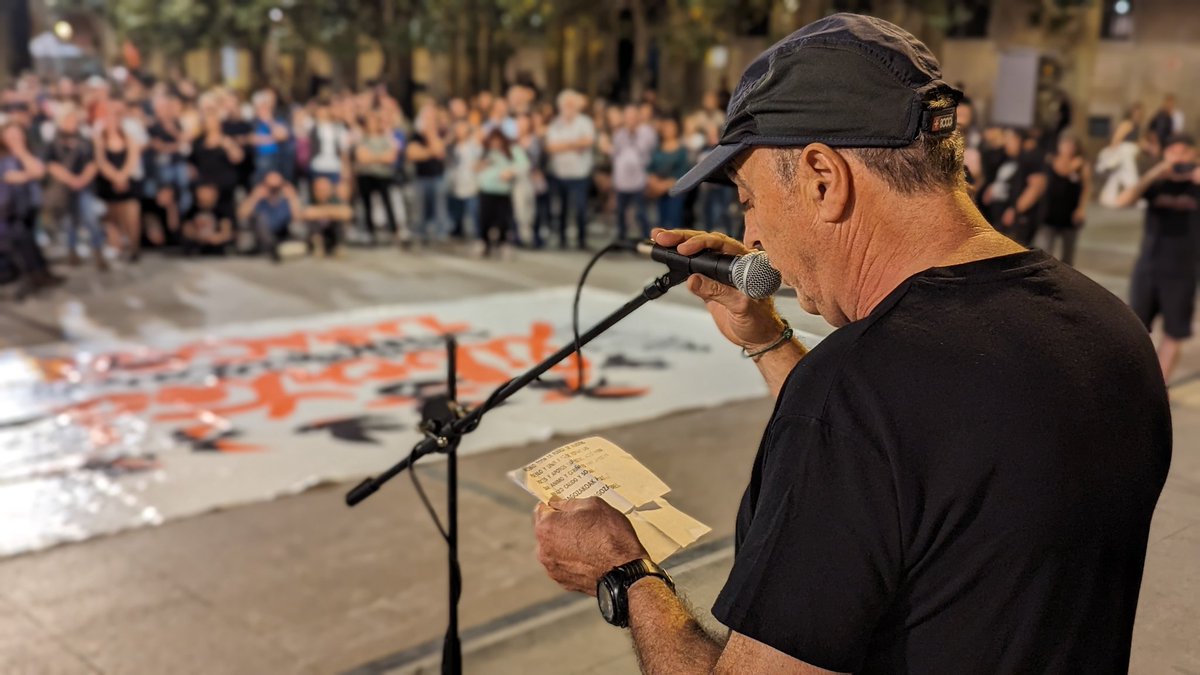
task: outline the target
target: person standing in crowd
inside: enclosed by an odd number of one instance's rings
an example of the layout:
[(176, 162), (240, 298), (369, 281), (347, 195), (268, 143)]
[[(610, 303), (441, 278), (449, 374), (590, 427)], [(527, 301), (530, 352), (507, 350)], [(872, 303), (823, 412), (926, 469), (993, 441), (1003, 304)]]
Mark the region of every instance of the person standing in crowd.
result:
[(153, 120), (148, 130), (151, 161), (148, 167), (149, 179), (153, 186), (153, 204), (161, 226), (152, 230), (151, 241), (158, 246), (172, 242), (178, 237), (181, 213), (190, 210), (190, 196), (186, 162), (186, 138), (178, 116), (179, 99), (172, 94), (162, 94), (153, 98)]
[(448, 168), (449, 182), (448, 209), (451, 222), (451, 237), (457, 240), (469, 239), (473, 236), (466, 226), (468, 219), (475, 231), (480, 230), (479, 217), (478, 163), (483, 159), (483, 148), (475, 131), (465, 118), (452, 123), (453, 143), (448, 152), (450, 160)]
[(496, 97), (492, 102), (488, 116), (482, 127), (482, 132), (485, 136), (495, 129), (500, 129), (510, 140), (515, 140), (517, 133), (515, 120), (510, 114), (508, 102), (503, 98)]
[(242, 221), (251, 223), (257, 238), (259, 251), (267, 254), (273, 262), (281, 262), (282, 258), (279, 248), (281, 243), (289, 239), (293, 220), (301, 217), (302, 212), (300, 200), (294, 186), (287, 182), (279, 171), (270, 171), (264, 176), (262, 181), (253, 189), (239, 207), (238, 215)]
[(657, 144), (657, 136), (652, 126), (641, 123), (636, 105), (626, 105), (623, 110), (621, 124), (612, 134), (608, 150), (612, 158), (613, 186), (616, 196), (616, 240), (624, 240), (630, 235), (626, 224), (631, 206), (642, 238), (649, 238), (650, 226), (647, 214), (646, 195), (649, 175), (647, 170)]
[(255, 151), (254, 123), (244, 117), (241, 103), (237, 94), (228, 89), (218, 89), (216, 93), (222, 116), (222, 133), (233, 140), (242, 148), (242, 159), (237, 164), (238, 185), (246, 195), (254, 186)]
[(1168, 145), (1167, 141), (1171, 137), (1184, 131), (1184, 119), (1182, 111), (1177, 108), (1176, 99), (1173, 94), (1166, 94), (1160, 108), (1152, 118), (1150, 122), (1149, 127), (1159, 139), (1160, 145), (1164, 148)]
[(335, 186), (350, 178), (350, 131), (344, 122), (334, 117), (332, 108), (328, 101), (321, 101), (316, 107), (313, 124), (308, 136), (311, 156), (308, 167), (311, 178), (323, 177), (329, 179)]
[(271, 171), (281, 172), (281, 178), (285, 178), (284, 146), (291, 136), (286, 125), (276, 118), (275, 108), (277, 99), (271, 90), (260, 90), (253, 95), (254, 119), (252, 123), (252, 134), (254, 149), (254, 185), (260, 184)]
[(1121, 193), (1138, 182), (1139, 170), (1138, 164), (1139, 142), (1144, 115), (1142, 103), (1134, 103), (1116, 127), (1107, 147), (1100, 151), (1096, 164), (1097, 170), (1102, 176), (1103, 186), (1099, 193), (1099, 203), (1108, 206), (1113, 206)]
[(684, 200), (683, 194), (673, 195), (669, 193), (670, 189), (687, 171), (690, 166), (686, 148), (681, 144), (679, 122), (674, 116), (666, 116), (660, 120), (659, 127), (660, 138), (658, 146), (652, 154), (648, 168), (648, 179), (647, 194), (657, 205), (658, 227), (666, 229), (677, 229), (682, 227)]
[[(1073, 265), (1077, 236), (1085, 222), (1087, 205), (1091, 191), (1091, 168), (1082, 153), (1082, 148), (1078, 139), (1069, 135), (1062, 135), (1059, 139), (1056, 153), (1049, 158), (1046, 174), (1047, 182), (1042, 221), (1036, 240), (1037, 247), (1059, 257), (1061, 261), (1069, 265)], [(1055, 247), (1061, 241), (1061, 249), (1056, 255)]]
[(365, 117), (366, 122), (361, 139), (355, 148), (354, 153), (358, 192), (362, 201), (365, 221), (365, 229), (369, 234), (371, 241), (375, 242), (375, 228), (373, 206), (373, 197), (377, 196), (383, 204), (388, 229), (395, 243), (400, 241), (399, 232), (390, 193), (399, 149), (395, 139), (385, 126), (383, 110), (371, 110)]
[(586, 97), (570, 89), (561, 92), (557, 99), (559, 113), (550, 124), (546, 134), (546, 151), (549, 157), (549, 167), (558, 188), (558, 232), (560, 249), (568, 248), (567, 227), (569, 214), (573, 213), (577, 230), (576, 245), (581, 250), (587, 250), (588, 192), (593, 163), (593, 147), (596, 136), (595, 127), (592, 120), (581, 112), (586, 104)]
[(109, 241), (116, 245), (127, 262), (135, 262), (139, 259), (142, 234), (140, 192), (134, 176), (138, 168), (142, 147), (129, 136), (123, 124), (123, 105), (110, 103), (108, 116), (100, 122), (94, 136), (94, 155), (98, 168), (97, 195), (106, 205), (105, 217), (110, 233)]
[(430, 240), (444, 240), (446, 201), (445, 165), (447, 151), (438, 122), (438, 111), (434, 104), (425, 104), (418, 115), (416, 129), (410, 138), (407, 153), (408, 159), (413, 165), (415, 186), (418, 204), (414, 218), (415, 233), (422, 244), (427, 244)]
[[(512, 195), (515, 232), (511, 239), (516, 246), (537, 249), (542, 247), (541, 235), (537, 228), (537, 186), (535, 182), (535, 167), (540, 158), (540, 146), (532, 131), (532, 122), (529, 112), (515, 114), (516, 130), (516, 137), (511, 144), (523, 151), (528, 165), (525, 171), (519, 172), (514, 182)], [(522, 95), (517, 90), (522, 88), (510, 88), (509, 96), (523, 102)]]
[(23, 133), (19, 126), (9, 122), (0, 129), (0, 254), (8, 258), (16, 267), (19, 279), (13, 298), (20, 301), (33, 292), (62, 283), (63, 279), (52, 274), (45, 258), (38, 247), (32, 230), (27, 227), (26, 215), (30, 207), (30, 186), (42, 178), (45, 170), (39, 161), (30, 154), (24, 144)]
[(328, 178), (319, 177), (313, 180), (312, 191), (312, 202), (300, 212), (305, 223), (307, 241), (310, 253), (318, 253), (326, 257), (335, 257), (340, 253), (341, 229), (353, 219), (353, 211), (349, 204), (349, 182), (344, 182), (335, 186)]
[(518, 144), (525, 152), (530, 164), (529, 182), (533, 197), (533, 220), (530, 226), (531, 237), (522, 240), (536, 250), (543, 248), (545, 243), (544, 230), (550, 227), (551, 219), (550, 203), (551, 199), (549, 180), (547, 174), (548, 156), (545, 150), (545, 139), (546, 124), (540, 113), (535, 112), (518, 117)]
[(1004, 155), (990, 183), (984, 188), (982, 199), (990, 223), (999, 231), (1019, 243), (1027, 245), (1031, 242), (1037, 224), (1035, 211), (1045, 190), (1046, 180), (1043, 162), (1033, 154), (1024, 151), (1025, 134), (1011, 127), (1004, 132)]
[(238, 167), (244, 159), (244, 150), (237, 140), (226, 133), (226, 126), (221, 117), (219, 99), (211, 94), (204, 94), (200, 101), (202, 127), (198, 136), (192, 140), (190, 160), (197, 184), (211, 186), (217, 190), (217, 210), (223, 217), (232, 219), (236, 211), (236, 190), (238, 183)]
[(484, 157), (479, 164), (480, 235), (483, 246), (482, 253), (486, 258), (494, 250), (505, 251), (508, 244), (510, 226), (513, 220), (512, 197), (513, 186), (521, 174), (529, 171), (529, 164), (524, 152), (519, 146), (511, 142), (501, 129), (497, 128), (488, 133), (484, 141)]
[(983, 161), (982, 157), (983, 135), (976, 125), (975, 113), (973, 103), (970, 99), (964, 96), (956, 111), (956, 119), (957, 125), (964, 138), (964, 163), (968, 185), (974, 190), (984, 179)]
[(1181, 356), (1183, 342), (1191, 337), (1197, 285), (1197, 228), (1200, 223), (1200, 179), (1195, 142), (1190, 136), (1176, 135), (1168, 138), (1164, 148), (1162, 161), (1122, 194), (1117, 202), (1117, 207), (1131, 207), (1144, 197), (1147, 203), (1143, 238), (1131, 281), (1129, 304), (1148, 329), (1152, 329), (1155, 318), (1162, 317), (1163, 336), (1158, 347), (1158, 356), (1164, 379), (1169, 382)]
[(77, 267), (81, 262), (78, 253), (78, 230), (85, 228), (90, 236), (91, 255), (98, 270), (107, 272), (108, 266), (104, 256), (105, 235), (97, 219), (97, 211), (92, 185), (97, 174), (92, 145), (79, 131), (80, 115), (74, 107), (68, 104), (60, 107), (54, 138), (49, 145), (46, 160), (48, 177), (47, 202), (58, 201), (62, 207), (54, 216), (68, 219), (67, 237), (68, 263)]

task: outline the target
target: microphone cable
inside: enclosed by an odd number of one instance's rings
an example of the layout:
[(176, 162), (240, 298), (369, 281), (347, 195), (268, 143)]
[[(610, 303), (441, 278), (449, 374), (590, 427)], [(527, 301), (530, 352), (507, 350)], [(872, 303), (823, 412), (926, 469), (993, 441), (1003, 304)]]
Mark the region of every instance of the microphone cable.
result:
[(584, 370), (582, 348), (580, 341), (580, 331), (579, 310), (582, 290), (591, 270), (600, 259), (607, 254), (614, 251), (631, 250), (628, 242), (616, 241), (607, 245), (595, 253), (585, 267), (577, 284), (573, 305), (572, 320), (572, 327), (575, 351), (575, 357), (577, 369), (577, 381), (574, 391), (577, 395), (583, 392), (584, 384)]

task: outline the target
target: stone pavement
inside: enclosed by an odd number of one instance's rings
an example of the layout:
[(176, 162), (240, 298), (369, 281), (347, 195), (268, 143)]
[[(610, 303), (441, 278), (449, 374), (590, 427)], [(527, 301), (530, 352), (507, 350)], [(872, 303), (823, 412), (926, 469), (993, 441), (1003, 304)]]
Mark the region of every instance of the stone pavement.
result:
[[(0, 673), (229, 673), (434, 672), (445, 615), (444, 547), (407, 480), (398, 480), (353, 511), (340, 502), (348, 485), (324, 486), (297, 496), (233, 509), (0, 561)], [(514, 262), (474, 261), (443, 252), (416, 255), (382, 251), (351, 251), (344, 260), (290, 262), (276, 268), (261, 260), (181, 261), (148, 258), (138, 268), (118, 270), (103, 278), (85, 271), (74, 275), (66, 290), (20, 306), (0, 306), (0, 341), (22, 345), (107, 333), (136, 336), (148, 324), (195, 328), (274, 316), (294, 316), (364, 305), (431, 300), (538, 286), (572, 284), (586, 258), (576, 253), (521, 254)], [(468, 673), (636, 673), (626, 635), (601, 623), (591, 599), (568, 597), (546, 580), (533, 557), (529, 498), (508, 482), (503, 473), (570, 439), (557, 439), (465, 458), (461, 464), (462, 621), (467, 638)], [(673, 488), (671, 502), (713, 527), (713, 533), (673, 560), (682, 586), (700, 609), (711, 603), (730, 563), (733, 517), (771, 401), (757, 400), (609, 430), (602, 433), (635, 454)], [(1154, 522), (1134, 646), (1134, 673), (1200, 672), (1200, 442), (1200, 357), (1188, 353), (1179, 385), (1173, 389), (1176, 448), (1172, 470)], [(1123, 294), (1137, 243), (1137, 214), (1100, 213), (1084, 232), (1079, 266), (1115, 292)], [(658, 268), (641, 260), (614, 259), (597, 266), (589, 283), (632, 295)], [(417, 471), (435, 504), (443, 503), (444, 468), (434, 462)], [(801, 328), (827, 331), (817, 319), (803, 316), (783, 297), (779, 303)], [(664, 302), (691, 302), (685, 293), (672, 293)]]

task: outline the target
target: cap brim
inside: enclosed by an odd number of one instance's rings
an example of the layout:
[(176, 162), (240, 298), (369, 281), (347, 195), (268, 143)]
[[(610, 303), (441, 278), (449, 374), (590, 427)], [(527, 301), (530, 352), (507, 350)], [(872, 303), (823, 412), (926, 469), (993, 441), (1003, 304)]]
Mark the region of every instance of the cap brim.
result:
[(746, 143), (742, 142), (716, 146), (703, 160), (698, 163), (673, 185), (669, 191), (670, 196), (676, 196), (693, 189), (703, 182), (718, 182), (726, 184), (732, 184), (726, 169), (729, 163), (735, 159), (739, 154), (750, 146)]

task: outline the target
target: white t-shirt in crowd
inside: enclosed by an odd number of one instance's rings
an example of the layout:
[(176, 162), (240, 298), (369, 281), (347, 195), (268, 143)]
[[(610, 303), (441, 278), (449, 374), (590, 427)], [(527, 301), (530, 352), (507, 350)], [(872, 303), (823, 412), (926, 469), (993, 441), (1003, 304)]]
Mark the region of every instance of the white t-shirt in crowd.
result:
[(335, 122), (318, 122), (315, 127), (315, 132), (317, 144), (313, 149), (314, 154), (310, 163), (310, 170), (315, 173), (340, 174), (343, 168), (342, 155), (346, 148), (347, 142), (347, 131), (343, 126)]
[[(549, 153), (549, 167), (554, 176), (564, 179), (578, 179), (590, 177), (593, 165), (593, 151), (590, 146), (584, 149)], [(552, 145), (594, 140), (595, 128), (591, 119), (586, 115), (578, 114), (569, 123), (561, 116), (555, 118), (547, 130), (547, 146)]]
[(482, 146), (474, 140), (468, 140), (454, 145), (452, 151), (452, 162), (450, 178), (450, 184), (451, 194), (458, 199), (465, 199), (477, 196), (479, 191), (476, 166), (483, 156)]

